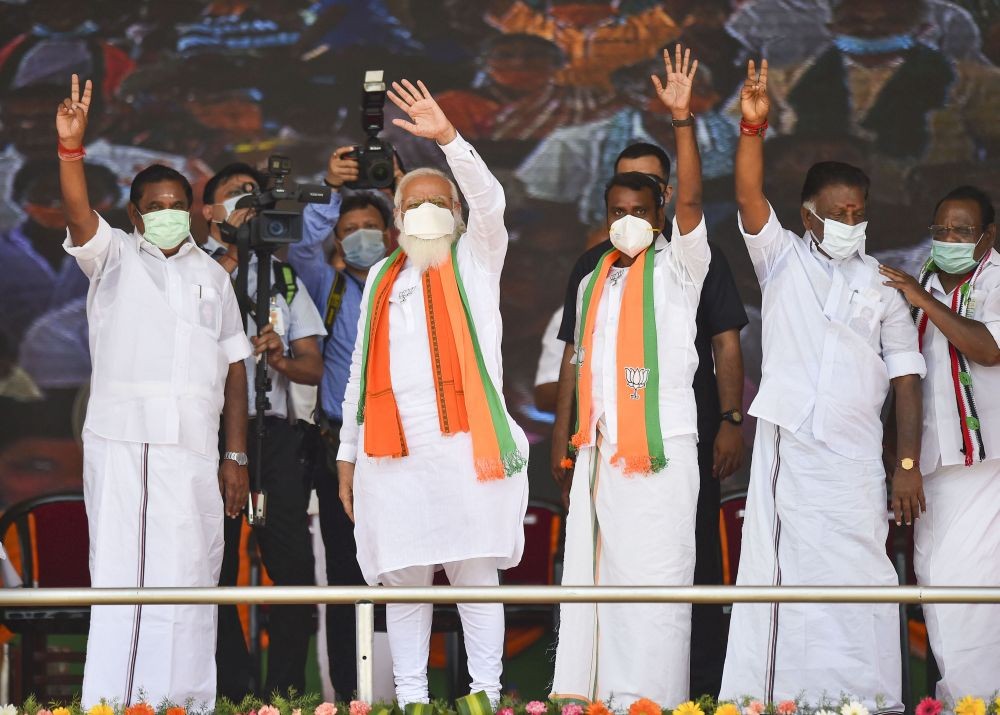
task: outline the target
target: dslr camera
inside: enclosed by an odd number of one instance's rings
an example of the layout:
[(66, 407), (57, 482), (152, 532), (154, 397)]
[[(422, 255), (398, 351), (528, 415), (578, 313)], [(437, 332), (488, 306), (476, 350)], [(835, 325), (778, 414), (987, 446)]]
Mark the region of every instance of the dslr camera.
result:
[(366, 71), (363, 86), (361, 112), (362, 128), (366, 135), (364, 143), (357, 146), (343, 157), (357, 159), (359, 166), (359, 180), (344, 183), (349, 189), (380, 189), (392, 186), (394, 179), (394, 150), (391, 144), (377, 137), (384, 127), (384, 104), (386, 96), (386, 86), (383, 80), (383, 70)]
[[(223, 237), (227, 242), (247, 245), (250, 250), (274, 250), (284, 244), (295, 243), (302, 240), (303, 232), (302, 213), (306, 203), (329, 203), (331, 188), (322, 185), (286, 183), (286, 177), (291, 173), (291, 159), (281, 155), (271, 155), (268, 160), (267, 174), (270, 187), (266, 190), (257, 189), (238, 201), (235, 208), (251, 208), (255, 209), (254, 216), (237, 228), (227, 228), (228, 224), (223, 223)], [(277, 208), (279, 202), (283, 208)]]

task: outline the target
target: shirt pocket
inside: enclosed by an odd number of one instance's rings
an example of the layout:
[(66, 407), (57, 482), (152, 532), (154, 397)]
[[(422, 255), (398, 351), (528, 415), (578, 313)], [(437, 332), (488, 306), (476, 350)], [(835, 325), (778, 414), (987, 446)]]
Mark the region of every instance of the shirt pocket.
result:
[(191, 302), (193, 306), (193, 322), (216, 336), (221, 332), (222, 300), (220, 293), (213, 287), (201, 284), (191, 284), (190, 289)]
[(848, 311), (847, 322), (848, 328), (871, 345), (877, 345), (879, 338), (878, 331), (885, 308), (884, 301), (875, 289), (865, 289), (852, 292)]

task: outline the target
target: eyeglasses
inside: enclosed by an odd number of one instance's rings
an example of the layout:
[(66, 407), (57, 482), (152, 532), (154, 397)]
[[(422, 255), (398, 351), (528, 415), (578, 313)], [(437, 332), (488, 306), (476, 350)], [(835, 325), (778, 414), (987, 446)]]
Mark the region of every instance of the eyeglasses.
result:
[(966, 240), (976, 238), (976, 230), (981, 226), (973, 225), (954, 226), (932, 225), (927, 227), (933, 240), (944, 240), (952, 232), (961, 239)]
[(451, 203), (450, 199), (440, 196), (432, 196), (434, 197), (422, 198), (415, 198), (404, 202), (403, 207), (404, 211), (414, 209), (425, 203), (430, 203), (440, 208), (451, 209)]

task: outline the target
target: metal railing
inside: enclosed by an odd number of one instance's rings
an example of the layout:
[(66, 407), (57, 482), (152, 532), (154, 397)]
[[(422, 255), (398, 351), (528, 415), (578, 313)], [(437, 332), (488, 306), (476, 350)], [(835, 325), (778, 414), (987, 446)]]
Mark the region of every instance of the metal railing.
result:
[(108, 605), (355, 604), (357, 615), (358, 698), (373, 701), (374, 604), (419, 603), (444, 604), (471, 603), (536, 604), (583, 603), (877, 603), (912, 604), (935, 603), (962, 604), (983, 603), (1000, 604), (1000, 587), (846, 586), (688, 586), (678, 587), (642, 586), (540, 586), (383, 588), (310, 586), (272, 587), (170, 588), (92, 588), (0, 589), (0, 607), (29, 609), (67, 606)]

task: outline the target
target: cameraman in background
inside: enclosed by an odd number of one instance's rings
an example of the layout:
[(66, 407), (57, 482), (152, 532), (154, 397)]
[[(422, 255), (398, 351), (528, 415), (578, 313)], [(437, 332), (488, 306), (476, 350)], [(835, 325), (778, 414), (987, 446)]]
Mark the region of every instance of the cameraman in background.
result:
[[(361, 309), (362, 293), (370, 268), (387, 255), (391, 243), (390, 232), (392, 212), (389, 204), (380, 193), (365, 191), (344, 193), (345, 184), (353, 184), (359, 179), (359, 161), (350, 156), (354, 147), (339, 147), (330, 157), (325, 182), (331, 189), (331, 199), (328, 205), (311, 204), (304, 211), (304, 238), (290, 247), (289, 261), (301, 277), (324, 320), (327, 334), (323, 344), (324, 369), (317, 414), (323, 438), (314, 461), (313, 483), (319, 500), (320, 525), (325, 548), (327, 582), (330, 586), (365, 585), (357, 562), (353, 526), (339, 499), (336, 463), (340, 429), (343, 420), (342, 407)], [(349, 700), (356, 687), (355, 622), (354, 608), (349, 605), (326, 605), (326, 639), (331, 681), (338, 698)], [(335, 244), (328, 260), (324, 247), (332, 231)], [(338, 271), (333, 264), (337, 257), (343, 260), (344, 268)]]
[[(307, 513), (310, 488), (307, 474), (298, 458), (302, 436), (289, 420), (288, 393), (290, 383), (319, 385), (323, 370), (318, 338), (325, 335), (322, 319), (291, 267), (274, 257), (270, 306), (256, 306), (257, 256), (251, 252), (248, 266), (247, 297), (237, 296), (251, 306), (245, 326), (254, 348), (254, 356), (246, 360), (251, 438), (257, 432), (254, 382), (255, 360), (266, 357), (271, 385), (267, 395), (270, 406), (265, 417), (267, 431), (261, 468), (263, 490), (267, 493), (267, 525), (255, 531), (263, 563), (271, 579), (279, 586), (314, 584), (314, 565)], [(265, 177), (247, 164), (236, 163), (226, 166), (208, 181), (203, 191), (203, 215), (209, 226), (209, 238), (203, 247), (236, 280), (239, 269), (236, 244), (221, 241), (234, 238), (235, 230), (254, 216), (255, 208), (234, 208), (238, 200), (261, 189)], [(300, 693), (305, 692), (305, 670), (309, 643), (313, 629), (313, 605), (272, 605), (269, 609), (269, 635), (267, 680), (257, 695), (286, 694), (291, 687)], [(218, 692), (238, 703), (254, 688), (252, 669), (236, 606), (220, 606), (217, 654)], [(243, 519), (225, 521), (225, 551), (219, 586), (236, 586), (239, 563), (239, 548)], [(258, 336), (254, 317), (259, 309), (270, 311), (270, 322)]]

